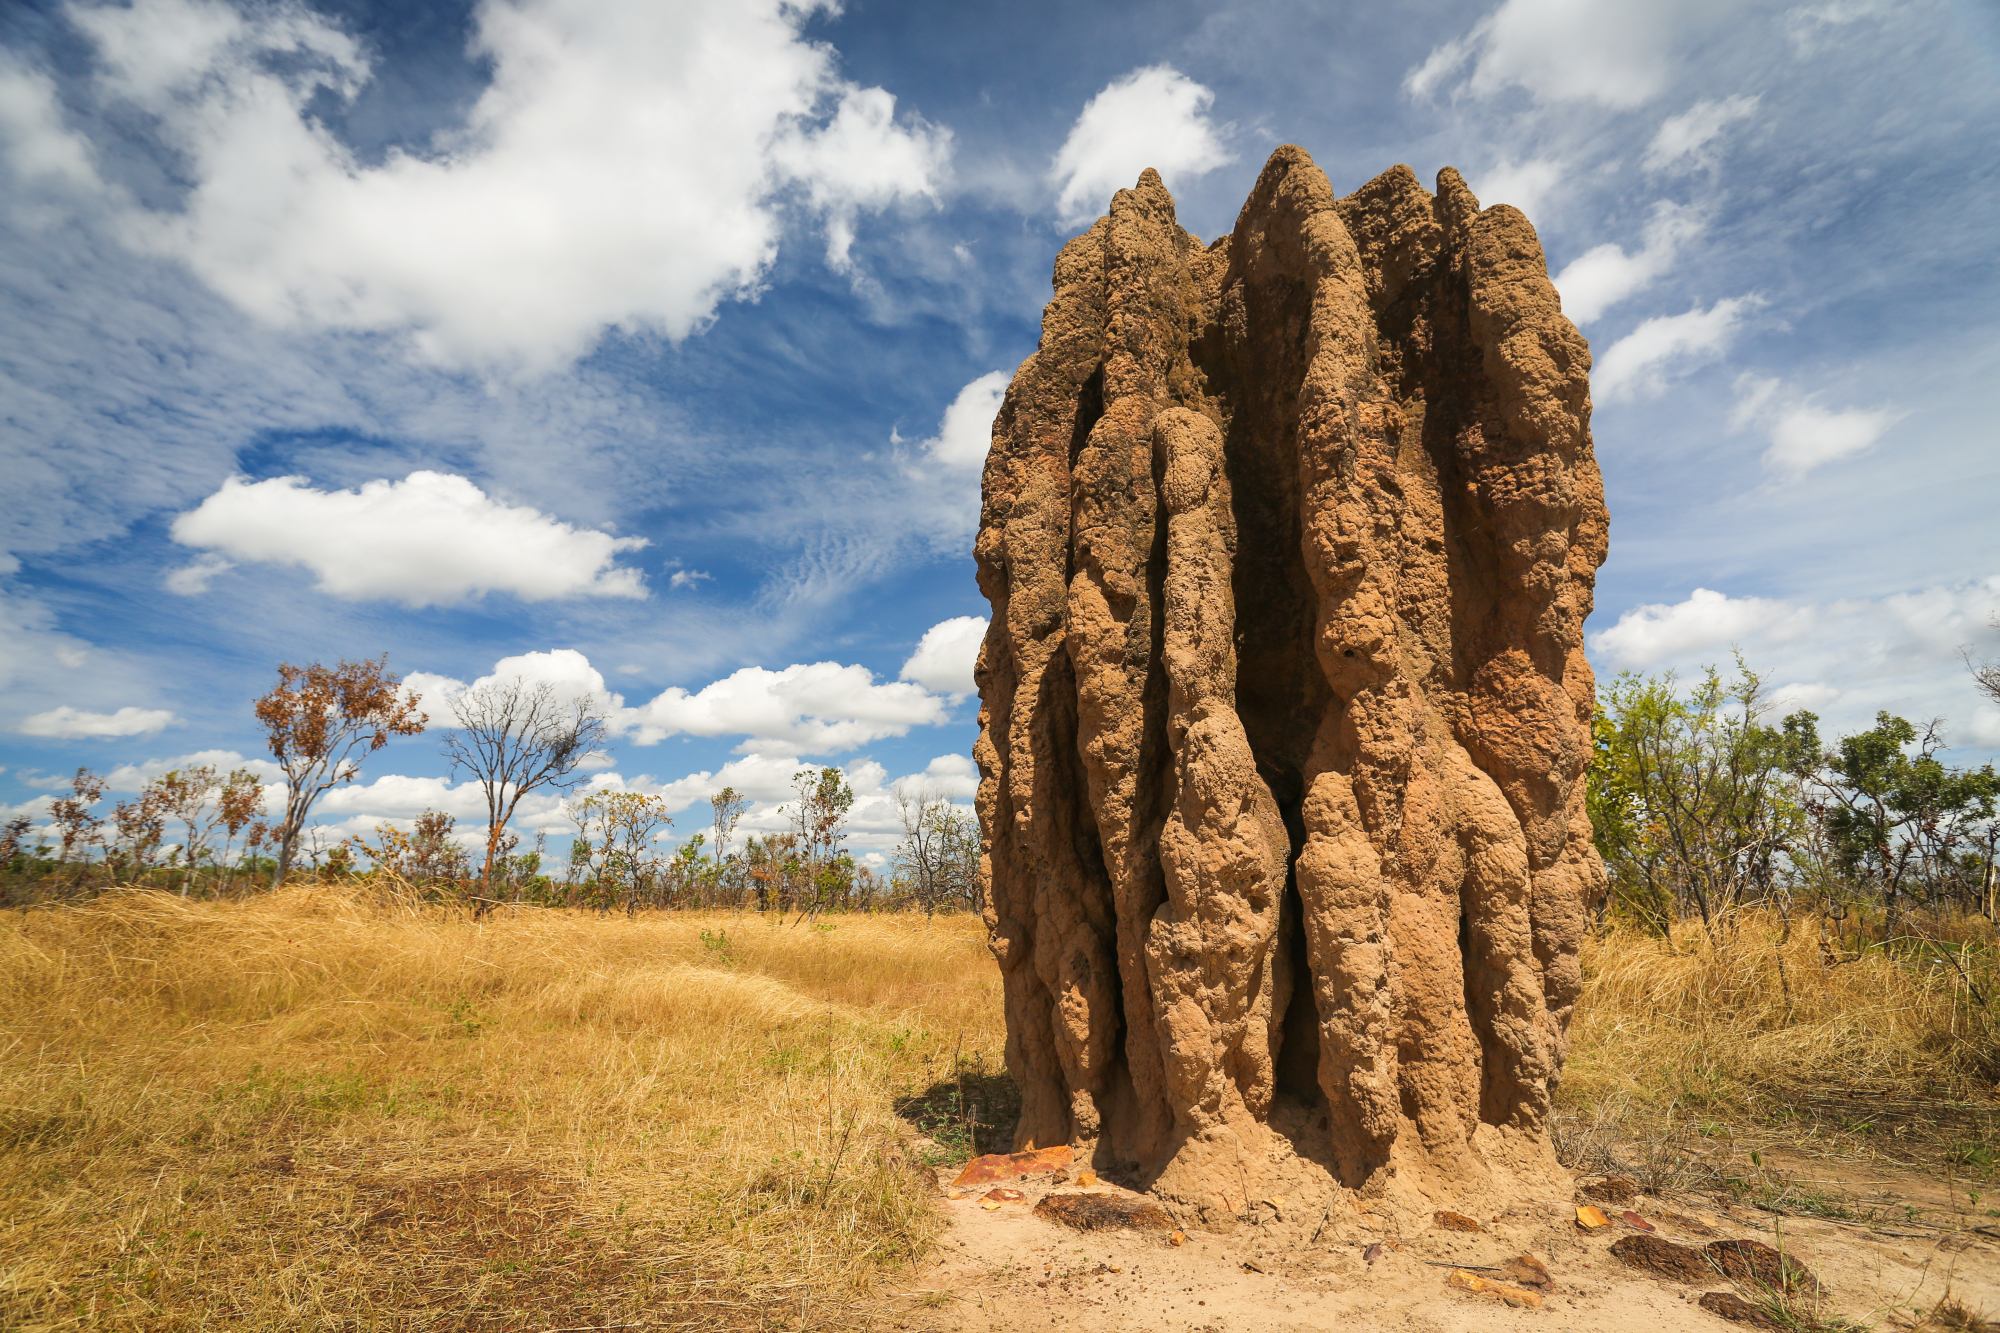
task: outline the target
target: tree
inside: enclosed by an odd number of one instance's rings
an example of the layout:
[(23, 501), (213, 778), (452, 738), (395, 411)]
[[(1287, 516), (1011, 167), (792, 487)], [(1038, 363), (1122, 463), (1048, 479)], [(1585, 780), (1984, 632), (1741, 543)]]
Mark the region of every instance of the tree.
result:
[(290, 868), (298, 841), (315, 800), (336, 785), (352, 781), (360, 774), (356, 753), (373, 754), (395, 737), (420, 735), (427, 720), (414, 693), (399, 698), (400, 677), (387, 673), (386, 655), (378, 659), (344, 660), (331, 669), (315, 662), (302, 666), (280, 663), (278, 686), (255, 702), (255, 715), (265, 730), (270, 751), (284, 773), (287, 790), (285, 813), (277, 831), (278, 850), (272, 885), (280, 884)]
[(1813, 780), (1829, 800), (1823, 814), (1840, 859), (1871, 880), (1883, 904), (1885, 940), (1899, 934), (1903, 898), (1911, 882), (1924, 886), (1933, 899), (1966, 871), (1982, 872), (1988, 857), (1971, 855), (1984, 845), (1978, 825), (1995, 817), (2000, 780), (1989, 764), (1977, 770), (1951, 770), (1936, 755), (1945, 748), (1939, 725), (1934, 721), (1921, 734), (1905, 719), (1879, 711), (1875, 728), (1842, 739), (1836, 751), (1826, 755)]
[(567, 793), (580, 778), (579, 765), (604, 742), (608, 723), (600, 704), (589, 694), (563, 698), (552, 684), (515, 678), (479, 682), (451, 698), (457, 724), (440, 745), (455, 770), (462, 769), (481, 782), (488, 810), (488, 833), (481, 878), (482, 914), (490, 894), (493, 869), (508, 824), (524, 797), (541, 787)]
[(1603, 692), (1587, 796), (1598, 844), (1620, 905), (1667, 934), (1674, 919), (1693, 913), (1711, 930), (1718, 913), (1774, 890), (1785, 850), (1804, 822), (1804, 809), (1796, 793), (1798, 776), (1816, 760), (1817, 735), (1789, 720), (1781, 727), (1769, 727), (1760, 680), (1739, 661), (1737, 682), (1727, 685), (1713, 667), (1684, 698), (1672, 673), (1653, 679), (1625, 673)]
[[(658, 877), (653, 848), (658, 837), (672, 825), (665, 798), (635, 792), (601, 791), (592, 793), (573, 807), (565, 803), (565, 813), (579, 828), (572, 854), (573, 871), (592, 880), (592, 904), (604, 912), (621, 899), (630, 912), (635, 912)], [(576, 846), (585, 847), (581, 862), (576, 859)]]
[(184, 867), (180, 895), (185, 898), (207, 850), (207, 845), (221, 812), (209, 798), (216, 785), (216, 769), (211, 765), (193, 765), (161, 775), (151, 785), (157, 792), (162, 814), (182, 824), (183, 833), (177, 857)]
[(218, 795), (218, 816), (225, 833), (221, 856), (225, 869), (222, 890), (226, 895), (234, 873), (230, 852), (237, 836), (251, 830), (245, 837), (244, 855), (249, 855), (264, 839), (262, 820), (265, 808), (265, 795), (261, 782), (251, 769), (231, 770)]
[[(91, 812), (106, 790), (106, 780), (85, 767), (79, 767), (72, 781), (71, 795), (55, 798), (51, 803), (51, 815), (60, 836), (60, 851), (59, 866), (66, 864), (99, 836), (103, 820)], [(80, 868), (78, 878), (80, 884), (86, 871)]]
[(829, 766), (818, 769), (804, 769), (795, 773), (793, 781), (797, 797), (787, 810), (801, 856), (807, 896), (806, 915), (817, 916), (836, 888), (833, 880), (841, 844), (846, 839), (845, 823), (855, 799), (840, 769)]
[(943, 907), (980, 908), (978, 868), (980, 849), (976, 818), (942, 795), (922, 788), (913, 791), (900, 786), (895, 791), (900, 820), (905, 836), (895, 855), (914, 897), (929, 915)]

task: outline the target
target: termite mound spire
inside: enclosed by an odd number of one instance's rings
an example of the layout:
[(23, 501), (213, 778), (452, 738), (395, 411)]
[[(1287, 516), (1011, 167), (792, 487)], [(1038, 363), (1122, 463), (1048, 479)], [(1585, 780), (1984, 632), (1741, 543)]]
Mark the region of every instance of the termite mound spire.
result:
[(1547, 1122), (1580, 980), (1578, 944), (1604, 877), (1584, 806), (1594, 684), (1581, 641), (1609, 521), (1589, 433), (1588, 347), (1562, 311), (1533, 226), (1511, 206), (1484, 209), (1449, 167), (1431, 194), (1401, 165), (1341, 199), (1301, 148), (1274, 152), (1231, 233), (1206, 246), (1177, 225), (1172, 197), (1150, 169), (1057, 258), (1039, 349), (1017, 371), (994, 426), (975, 558), (994, 615), (980, 655), (979, 812), (987, 847), (988, 927), (1004, 977), (1009, 1066), (1024, 1096), (1019, 1142), (1074, 1144), (1103, 1171), (1150, 1189), (1210, 1226), (1280, 1212), (1310, 1228), (1368, 1207), (1467, 1207), (1557, 1182)]

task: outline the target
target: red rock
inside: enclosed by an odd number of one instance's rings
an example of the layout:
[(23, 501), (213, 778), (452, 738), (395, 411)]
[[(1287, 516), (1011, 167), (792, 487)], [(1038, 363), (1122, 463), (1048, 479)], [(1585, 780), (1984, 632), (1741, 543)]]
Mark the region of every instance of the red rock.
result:
[(1074, 1156), (1072, 1149), (1065, 1143), (1053, 1147), (1012, 1154), (992, 1154), (978, 1157), (968, 1164), (952, 1183), (955, 1188), (1023, 1177), (1053, 1171), (1068, 1164)]

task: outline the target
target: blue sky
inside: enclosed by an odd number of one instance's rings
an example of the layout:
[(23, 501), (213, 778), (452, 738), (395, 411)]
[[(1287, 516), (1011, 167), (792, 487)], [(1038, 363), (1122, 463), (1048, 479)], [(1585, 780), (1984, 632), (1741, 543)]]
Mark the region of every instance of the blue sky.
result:
[[(122, 789), (181, 761), (259, 758), (249, 707), (280, 661), (384, 654), (445, 708), (452, 682), (521, 671), (617, 695), (619, 737), (592, 781), (668, 793), (690, 832), (723, 781), (759, 797), (750, 825), (775, 828), (789, 773), (803, 762), (843, 764), (858, 786), (856, 847), (888, 848), (897, 780), (970, 796), (970, 652), (984, 612), (968, 559), (987, 424), (1007, 375), (1033, 350), (1054, 251), (1148, 165), (1161, 169), (1192, 232), (1223, 232), (1273, 146), (1303, 144), (1344, 192), (1393, 164), (1462, 169), (1483, 201), (1523, 207), (1596, 358), (1594, 432), (1612, 511), (1612, 547), (1588, 633), (1599, 671), (1691, 669), (1741, 648), (1788, 704), (1815, 707), (1832, 731), (1864, 727), (1879, 707), (1946, 722), (1965, 762), (2000, 752), (2000, 713), (1974, 695), (1958, 651), (1997, 657), (2000, 369), (2000, 16), (1982, 2), (1628, 3), (816, 5), (543, 0), (432, 4), (143, 2), (10, 5), (0, 17), (0, 476), (0, 806), (31, 813), (77, 764), (114, 772)], [(433, 807), (476, 811), (423, 737), (386, 748), (325, 811), (341, 834)]]

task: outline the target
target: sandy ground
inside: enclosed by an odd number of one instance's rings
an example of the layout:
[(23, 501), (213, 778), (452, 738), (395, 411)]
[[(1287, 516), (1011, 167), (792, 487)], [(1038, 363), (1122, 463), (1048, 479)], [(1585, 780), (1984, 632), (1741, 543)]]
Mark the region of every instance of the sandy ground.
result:
[[(1074, 1230), (1037, 1218), (1031, 1210), (1044, 1194), (1077, 1192), (1077, 1186), (1032, 1179), (1007, 1182), (1025, 1197), (990, 1210), (981, 1206), (986, 1185), (937, 1203), (950, 1226), (932, 1261), (905, 1291), (903, 1328), (948, 1333), (1014, 1333), (1025, 1330), (1187, 1329), (1207, 1333), (1338, 1329), (1343, 1333), (1455, 1333), (1459, 1330), (1705, 1330), (1741, 1329), (1695, 1304), (1703, 1292), (1739, 1290), (1723, 1279), (1690, 1288), (1634, 1270), (1608, 1252), (1613, 1242), (1636, 1231), (1617, 1219), (1600, 1231), (1580, 1231), (1569, 1202), (1523, 1203), (1487, 1219), (1478, 1234), (1431, 1227), (1396, 1237), (1386, 1223), (1363, 1222), (1341, 1242), (1276, 1247), (1253, 1225), (1226, 1235), (1190, 1232), (1178, 1247), (1158, 1233)], [(1666, 1237), (1699, 1245), (1712, 1238), (1660, 1214), (1707, 1220), (1716, 1235), (1778, 1244), (1808, 1265), (1829, 1290), (1817, 1309), (1881, 1329), (1907, 1324), (1948, 1292), (1973, 1309), (2000, 1317), (2000, 1221), (1969, 1205), (1964, 1191), (1915, 1173), (1835, 1171), (1822, 1162), (1808, 1166), (1853, 1199), (1908, 1217), (1907, 1202), (1925, 1222), (1846, 1224), (1815, 1218), (1782, 1217), (1712, 1198), (1640, 1199), (1629, 1206)], [(1497, 1268), (1524, 1252), (1544, 1261), (1553, 1280), (1539, 1308), (1511, 1308), (1494, 1296), (1456, 1290), (1446, 1282), (1453, 1269)], [(1384, 1246), (1372, 1263), (1365, 1260), (1371, 1229)]]

